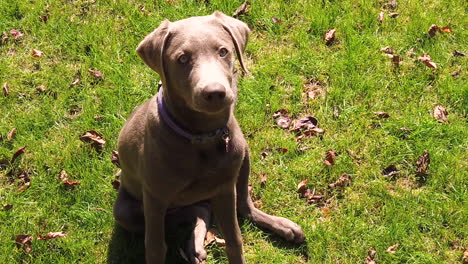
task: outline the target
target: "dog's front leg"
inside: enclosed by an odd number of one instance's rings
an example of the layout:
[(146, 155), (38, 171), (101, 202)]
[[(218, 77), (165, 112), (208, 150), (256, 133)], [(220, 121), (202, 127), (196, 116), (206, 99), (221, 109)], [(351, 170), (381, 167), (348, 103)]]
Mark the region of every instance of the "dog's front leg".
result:
[(213, 198), (211, 202), (214, 215), (226, 242), (226, 250), (228, 258), (230, 264), (245, 264), (243, 253), (242, 240), (241, 234), (237, 219), (235, 186), (230, 186), (227, 188), (223, 188), (217, 196)]
[(145, 221), (145, 250), (146, 264), (165, 264), (166, 249), (165, 236), (165, 230), (164, 232), (165, 225), (164, 221), (167, 208), (166, 204), (160, 201), (152, 194), (146, 190), (143, 193), (143, 201)]

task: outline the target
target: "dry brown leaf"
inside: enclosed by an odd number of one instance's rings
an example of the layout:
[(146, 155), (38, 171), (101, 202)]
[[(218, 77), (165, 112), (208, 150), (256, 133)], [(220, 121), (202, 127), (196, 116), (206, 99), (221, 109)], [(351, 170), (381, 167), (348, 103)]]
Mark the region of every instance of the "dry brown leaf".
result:
[(318, 127), (314, 127), (309, 129), (308, 129), (305, 131), (300, 135), (296, 138), (296, 142), (297, 140), (298, 142), (305, 138), (309, 138), (313, 136), (318, 136), (316, 135), (323, 134), (324, 132), (324, 130)]
[(58, 178), (65, 186), (70, 187), (80, 185), (80, 182), (76, 181), (73, 181), (68, 179), (68, 175), (65, 170), (62, 169), (59, 174)]
[(33, 238), (33, 236), (31, 235), (17, 235), (15, 240), (17, 248), (23, 248), (25, 252), (29, 253), (31, 250), (31, 246)]
[(417, 163), (417, 175), (419, 176), (423, 176), (428, 174), (428, 170), (430, 162), (430, 156), (427, 150), (425, 150), (422, 155), (418, 158)]
[(111, 183), (114, 189), (118, 190), (119, 189), (121, 184), (119, 180), (113, 180)]
[(393, 10), (397, 9), (398, 5), (397, 1), (393, 0), (388, 2), (387, 2), (382, 5), (382, 8), (385, 9), (389, 10)]
[(241, 15), (247, 14), (250, 10), (251, 5), (249, 1), (245, 1), (237, 10), (236, 9), (232, 16), (236, 18), (237, 18)]
[(317, 81), (312, 80), (308, 82), (304, 84), (303, 83), (304, 91), (304, 97), (307, 98), (312, 99), (312, 100), (324, 94), (325, 92), (324, 84), (318, 81)]
[(307, 202), (310, 204), (318, 204), (322, 202), (323, 202), (324, 196), (320, 194), (312, 194), (307, 197)]
[(102, 79), (102, 73), (99, 71), (97, 71), (92, 69), (88, 69), (88, 72), (92, 75), (99, 79)]
[(376, 264), (375, 260), (375, 256), (377, 252), (376, 251), (374, 248), (371, 248), (369, 251), (364, 263), (367, 264)]
[(395, 12), (391, 12), (387, 15), (389, 15), (389, 17), (394, 18), (398, 17), (399, 15), (400, 14)]
[(395, 54), (392, 58), (392, 62), (394, 66), (394, 67), (398, 67), (402, 61), (402, 58), (400, 56), (396, 55)]
[(384, 13), (385, 12), (381, 11), (378, 16), (378, 21), (381, 23), (383, 23), (384, 17)]
[(432, 68), (437, 69), (437, 65), (432, 61), (430, 55), (426, 54), (424, 54), (417, 59), (422, 62), (428, 67)]
[(443, 27), (439, 29), (441, 30), (440, 31), (447, 33), (452, 33), (452, 30), (448, 27)]
[(24, 191), (30, 187), (31, 183), (31, 181), (28, 181), (26, 182), (21, 186), (18, 188), (17, 192), (20, 193)]
[(272, 17), (272, 22), (276, 24), (281, 24), (283, 21), (275, 17)]
[(397, 249), (399, 245), (397, 242), (396, 244), (395, 244), (391, 246), (386, 250), (388, 253), (395, 254)]
[(5, 96), (8, 96), (9, 94), (9, 86), (7, 82), (5, 82), (3, 86), (3, 92)]
[(7, 140), (10, 141), (14, 138), (15, 135), (17, 130), (16, 128), (12, 128), (7, 135)]
[(260, 177), (260, 181), (259, 182), (261, 186), (264, 186), (266, 184), (267, 180), (267, 174), (265, 173), (261, 173)]
[(326, 32), (325, 37), (325, 41), (326, 45), (330, 45), (334, 42), (335, 38), (336, 29), (332, 28), (334, 29), (330, 29)]
[(209, 245), (215, 241), (215, 237), (218, 232), (216, 229), (212, 228), (209, 228), (206, 233), (204, 245), (205, 247)]
[(388, 113), (380, 111), (376, 111), (378, 112), (373, 112), (375, 115), (381, 118), (389, 118), (390, 116)]
[(333, 109), (334, 110), (333, 113), (334, 117), (339, 117), (340, 114), (339, 109), (337, 106), (334, 106)]
[(434, 109), (433, 114), (434, 118), (438, 120), (438, 121), (442, 123), (446, 123), (448, 122), (447, 117), (448, 113), (446, 109), (441, 105), (436, 105)]
[(37, 235), (37, 240), (48, 240), (56, 238), (64, 237), (67, 235), (62, 231), (58, 231), (60, 232), (50, 232), (43, 236), (39, 235)]
[(86, 143), (91, 143), (91, 146), (96, 149), (96, 150), (101, 151), (103, 146), (106, 142), (101, 135), (97, 131), (93, 130), (88, 130), (90, 131), (87, 131), (79, 137), (81, 141), (85, 142)]
[(298, 132), (310, 129), (317, 127), (318, 123), (318, 120), (315, 118), (311, 116), (307, 116), (295, 120), (292, 122), (292, 126), (291, 131), (294, 132)]
[(311, 148), (308, 146), (304, 146), (302, 147), (301, 147), (297, 150), (301, 151), (305, 151)]
[(395, 52), (395, 51), (392, 47), (388, 46), (381, 48), (381, 51), (385, 53), (386, 54), (394, 54)]
[(461, 52), (457, 50), (455, 50), (452, 52), (453, 56), (463, 57), (467, 55), (466, 54)]
[(5, 32), (2, 33), (1, 41), (2, 43), (6, 43), (8, 41), (9, 37), (7, 33)]
[(259, 155), (261, 155), (261, 158), (262, 160), (266, 158), (269, 154), (270, 153), (263, 151), (265, 152), (263, 152)]
[(302, 194), (306, 191), (307, 179), (305, 179), (301, 181), (297, 186), (297, 192)]
[(11, 160), (11, 164), (12, 163), (21, 155), (25, 153), (25, 150), (26, 146), (19, 148), (13, 155)]
[(337, 155), (335, 151), (333, 150), (327, 150), (325, 154), (325, 159), (323, 163), (328, 166), (331, 166), (335, 164), (335, 159)]
[(383, 176), (388, 177), (392, 177), (399, 174), (399, 171), (396, 166), (392, 164), (393, 165), (390, 165), (384, 169), (382, 171)]
[(4, 204), (3, 207), (4, 211), (7, 211), (13, 208), (13, 205), (11, 204)]
[(431, 25), (428, 31), (428, 35), (431, 37), (433, 37), (437, 34), (435, 33), (441, 29), (436, 25), (434, 24), (432, 25)]
[(329, 188), (344, 187), (350, 184), (351, 182), (351, 178), (349, 174), (343, 173), (337, 180), (337, 181), (328, 185)]
[(33, 49), (32, 54), (33, 57), (38, 58), (42, 57), (44, 54), (45, 53), (37, 49)]
[(460, 72), (461, 74), (461, 68), (458, 68), (458, 69), (452, 72), (451, 75), (452, 77), (456, 77), (459, 76)]
[(284, 129), (288, 129), (291, 124), (291, 118), (287, 115), (289, 115), (289, 112), (287, 110), (283, 109), (278, 109), (273, 115), (273, 116), (275, 119), (276, 124), (280, 127)]
[(464, 264), (468, 264), (468, 249), (466, 249), (463, 251), (462, 262)]
[(80, 81), (79, 77), (78, 79), (77, 77), (71, 84), (71, 86), (76, 86)]
[(23, 36), (23, 33), (15, 29), (11, 29), (13, 30), (10, 30), (10, 34), (15, 38), (13, 39), (17, 39)]
[(118, 152), (114, 150), (112, 151), (111, 162), (119, 168), (120, 168), (120, 164)]
[(40, 85), (36, 87), (36, 91), (40, 93), (42, 93), (46, 91), (47, 89), (48, 88), (44, 85)]

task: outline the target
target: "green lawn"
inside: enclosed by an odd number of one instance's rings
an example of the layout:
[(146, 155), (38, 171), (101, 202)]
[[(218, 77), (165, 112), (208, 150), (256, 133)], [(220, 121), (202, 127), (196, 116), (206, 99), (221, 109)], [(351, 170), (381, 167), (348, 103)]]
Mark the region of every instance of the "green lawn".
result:
[[(295, 247), (245, 221), (241, 225), (247, 263), (364, 263), (370, 249), (376, 249), (375, 262), (380, 263), (462, 263), (463, 250), (468, 249), (468, 144), (467, 113), (468, 107), (467, 56), (453, 56), (454, 49), (468, 55), (468, 3), (458, 0), (399, 1), (394, 11), (383, 1), (252, 0), (250, 11), (239, 18), (253, 29), (245, 57), (251, 75), (242, 77), (239, 82), (240, 92), (236, 115), (251, 147), (253, 196), (264, 211), (289, 218), (300, 224), (306, 233), (307, 243)], [(117, 170), (110, 160), (120, 128), (134, 108), (156, 92), (159, 77), (140, 61), (134, 50), (141, 39), (164, 19), (176, 20), (195, 15), (207, 15), (218, 9), (231, 15), (243, 1), (149, 0), (36, 0), (32, 1), (2, 0), (0, 4), (0, 33), (4, 32), (0, 45), (0, 85), (7, 83), (9, 93), (0, 90), (0, 263), (143, 263), (143, 237), (128, 234), (115, 227), (111, 209), (117, 193), (111, 183)], [(314, 116), (325, 133), (297, 142), (295, 134), (276, 125), (272, 113), (281, 108), (287, 109), (292, 117)], [(78, 138), (87, 130), (97, 130), (107, 142), (100, 153)], [(308, 204), (296, 191), (298, 182), (308, 179), (307, 187), (325, 197), (317, 204)], [(188, 232), (170, 234), (170, 263), (180, 263), (177, 249)], [(208, 248), (208, 263), (228, 263), (222, 247), (211, 244)], [(417, 160), (425, 150), (430, 154), (428, 175), (417, 175)], [(15, 245), (16, 235), (34, 235), (30, 253)], [(448, 112), (448, 122), (443, 123), (432, 117), (435, 105), (442, 105)], [(303, 94), (310, 82), (317, 83), (322, 92), (312, 100)], [(351, 184), (342, 188), (329, 188), (344, 172), (351, 176)], [(398, 67), (380, 49), (389, 45), (402, 60)], [(57, 178), (63, 169), (70, 179), (81, 184), (68, 188)], [(49, 240), (37, 240), (37, 235), (63, 231), (67, 236)], [(333, 149), (338, 154), (333, 166), (323, 164), (326, 151)], [(451, 33), (438, 31), (433, 38), (428, 35), (431, 24), (451, 28)], [(429, 54), (438, 69), (432, 69), (417, 59), (424, 54)], [(390, 177), (383, 176), (382, 169), (394, 164), (400, 173)], [(326, 46), (324, 33), (333, 28), (337, 30), (335, 40)], [(11, 163), (13, 153), (25, 146), (25, 153)], [(26, 174), (31, 186), (19, 193)], [(10, 32), (14, 28), (25, 35), (15, 39)], [(389, 118), (380, 118), (372, 112), (388, 112)], [(91, 75), (89, 69), (102, 72), (102, 79)], [(45, 53), (37, 59), (32, 54), (34, 48)], [(388, 253), (387, 248), (398, 243), (396, 253)], [(260, 184), (261, 174), (267, 174), (266, 183)], [(6, 136), (14, 127), (17, 131), (12, 138)], [(380, 11), (384, 11), (383, 22), (377, 21)]]

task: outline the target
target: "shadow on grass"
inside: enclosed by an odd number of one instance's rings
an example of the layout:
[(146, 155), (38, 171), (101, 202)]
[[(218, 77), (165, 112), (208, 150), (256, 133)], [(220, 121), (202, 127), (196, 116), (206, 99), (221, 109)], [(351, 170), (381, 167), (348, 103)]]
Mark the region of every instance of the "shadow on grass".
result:
[[(108, 250), (107, 264), (144, 264), (145, 260), (144, 255), (145, 251), (144, 244), (144, 235), (142, 234), (131, 233), (121, 227), (115, 222), (111, 239)], [(180, 256), (179, 249), (183, 247), (185, 242), (189, 239), (193, 226), (191, 223), (186, 225), (180, 225), (175, 228), (166, 229), (166, 240), (168, 248), (166, 264), (186, 264), (187, 262)], [(304, 259), (308, 260), (307, 249), (307, 244), (305, 243), (299, 245), (286, 241), (282, 238), (266, 230), (261, 229), (267, 234), (268, 240), (276, 248), (294, 251), (296, 255), (301, 255)], [(224, 250), (209, 250), (215, 259), (222, 259), (226, 258)], [(247, 220), (239, 218), (240, 224)]]
[[(116, 222), (108, 249), (107, 264), (144, 264), (145, 260), (144, 256), (145, 252), (144, 243), (144, 234), (139, 234), (131, 233), (121, 227)], [(182, 247), (185, 240), (187, 240), (190, 233), (190, 229), (183, 227), (178, 230), (166, 230), (167, 234), (166, 238), (168, 249), (166, 259), (167, 257), (166, 264), (184, 264), (186, 263), (180, 255), (178, 249)]]

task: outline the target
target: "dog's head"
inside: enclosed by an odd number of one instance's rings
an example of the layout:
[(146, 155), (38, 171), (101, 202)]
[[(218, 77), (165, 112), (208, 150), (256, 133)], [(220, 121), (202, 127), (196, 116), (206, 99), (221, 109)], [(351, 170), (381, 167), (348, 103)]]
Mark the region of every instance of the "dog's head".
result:
[(197, 112), (216, 113), (230, 107), (235, 100), (235, 93), (233, 85), (233, 73), (236, 56), (243, 70), (247, 72), (242, 58), (242, 54), (246, 45), (250, 31), (247, 25), (241, 21), (228, 16), (220, 12), (216, 12), (211, 15), (200, 17), (194, 17), (174, 22), (164, 21), (138, 45), (137, 52), (147, 65), (159, 74), (166, 92), (172, 100), (182, 100), (187, 107)]

